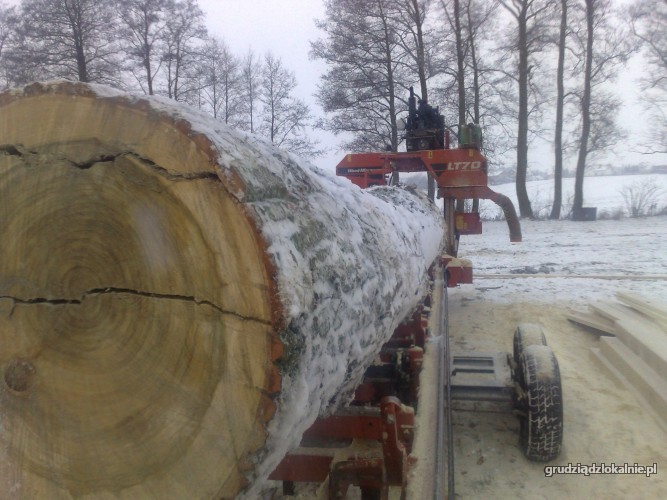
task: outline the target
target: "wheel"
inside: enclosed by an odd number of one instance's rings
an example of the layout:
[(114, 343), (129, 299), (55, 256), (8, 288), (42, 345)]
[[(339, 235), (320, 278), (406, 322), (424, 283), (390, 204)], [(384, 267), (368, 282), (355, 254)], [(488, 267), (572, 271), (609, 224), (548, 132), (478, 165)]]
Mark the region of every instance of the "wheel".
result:
[(515, 363), (519, 364), (521, 354), (526, 347), (530, 345), (539, 345), (546, 346), (547, 344), (546, 338), (544, 334), (543, 328), (539, 325), (531, 323), (521, 323), (518, 326), (514, 334), (513, 345), (513, 353)]
[(532, 323), (522, 323), (518, 325), (513, 337), (513, 354), (515, 363), (514, 378), (520, 385), (523, 385), (523, 368), (521, 364), (520, 356), (525, 348), (531, 345), (536, 345), (547, 346), (547, 341), (543, 329), (540, 325)]
[(561, 450), (563, 431), (563, 410), (561, 381), (557, 359), (550, 347), (542, 345), (529, 345), (521, 353), (520, 360), (523, 382), (518, 403), (520, 426), (520, 446), (523, 452), (530, 461), (547, 462), (557, 457)]

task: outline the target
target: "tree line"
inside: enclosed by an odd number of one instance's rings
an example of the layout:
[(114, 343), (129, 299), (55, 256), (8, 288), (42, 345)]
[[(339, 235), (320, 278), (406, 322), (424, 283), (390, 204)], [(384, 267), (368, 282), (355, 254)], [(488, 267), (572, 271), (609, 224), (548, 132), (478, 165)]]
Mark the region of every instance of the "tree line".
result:
[(400, 143), (399, 124), (406, 111), (409, 86), (420, 89), (421, 98), (441, 105), (455, 138), (460, 124), (475, 123), (484, 130), (484, 153), (492, 159), (512, 149), (516, 155), (516, 187), (521, 217), (534, 217), (526, 186), (530, 147), (538, 136), (553, 143), (555, 184), (551, 218), (561, 217), (563, 156), (572, 153), (577, 159), (573, 213), (582, 211), (584, 171), (591, 156), (609, 149), (623, 137), (615, 120), (620, 101), (613, 93), (610, 84), (635, 51), (643, 50), (646, 62), (640, 83), (653, 125), (654, 137), (636, 138), (646, 152), (667, 150), (667, 119), (665, 101), (667, 94), (667, 3), (663, 0), (636, 0), (627, 8), (606, 0), (325, 0), (326, 15), (318, 24), (325, 36), (312, 43), (312, 55), (329, 64), (316, 97), (327, 114), (319, 126), (336, 133), (348, 133), (347, 149), (361, 151), (390, 149), (397, 152)]
[(309, 106), (295, 95), (296, 81), (294, 72), (285, 67), (280, 58), (270, 53), (260, 56), (250, 50), (243, 56), (235, 55), (222, 39), (207, 32), (204, 15), (196, 0), (23, 0), (15, 7), (5, 5), (0, 1), (0, 89), (20, 86), (29, 82), (59, 78), (108, 84), (117, 88), (159, 95), (190, 104), (208, 112), (218, 119), (237, 128), (262, 135), (278, 146), (298, 154), (319, 155), (318, 143), (308, 136), (307, 131), (313, 118)]
[(342, 146), (349, 151), (399, 150), (402, 141), (400, 128), (407, 111), (409, 88), (414, 87), (421, 98), (440, 105), (455, 140), (460, 124), (475, 123), (483, 129), (484, 152), (492, 161), (511, 150), (516, 154), (516, 186), (521, 216), (534, 216), (525, 184), (536, 137), (553, 143), (554, 194), (551, 218), (561, 217), (563, 157), (576, 156), (575, 213), (583, 207), (583, 181), (588, 159), (611, 148), (622, 136), (615, 119), (620, 103), (610, 84), (635, 51), (643, 51), (644, 62), (639, 84), (648, 106), (644, 121), (652, 122), (651, 137), (636, 138), (637, 148), (646, 153), (667, 152), (667, 3), (663, 0), (635, 0), (625, 7), (610, 0), (324, 0), (325, 16), (317, 22), (323, 36), (311, 43), (311, 56), (327, 64), (315, 97), (326, 114), (315, 123), (309, 106), (295, 96), (296, 78), (277, 56), (250, 52), (239, 58), (222, 40), (207, 33), (198, 0), (23, 0), (14, 8), (0, 2), (0, 86), (6, 88), (37, 80), (59, 78), (102, 83), (191, 103), (232, 126), (265, 136), (280, 147), (311, 157), (322, 152), (306, 132), (312, 125), (347, 137)]

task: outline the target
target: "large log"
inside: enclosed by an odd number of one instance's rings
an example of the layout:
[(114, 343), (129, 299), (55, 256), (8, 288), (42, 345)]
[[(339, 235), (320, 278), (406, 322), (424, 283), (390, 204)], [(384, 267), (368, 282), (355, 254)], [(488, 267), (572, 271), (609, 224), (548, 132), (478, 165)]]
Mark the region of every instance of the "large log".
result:
[(300, 166), (296, 159), (249, 135), (235, 132), (209, 117), (165, 99), (128, 96), (101, 86), (60, 81), (38, 84), (0, 94), (0, 398), (0, 498), (230, 498), (244, 492), (249, 498), (315, 418), (347, 402), (365, 369), (396, 326), (414, 307), (426, 288), (426, 270), (439, 253), (443, 234), (441, 217), (422, 195), (397, 188), (381, 188), (365, 192), (316, 168)]

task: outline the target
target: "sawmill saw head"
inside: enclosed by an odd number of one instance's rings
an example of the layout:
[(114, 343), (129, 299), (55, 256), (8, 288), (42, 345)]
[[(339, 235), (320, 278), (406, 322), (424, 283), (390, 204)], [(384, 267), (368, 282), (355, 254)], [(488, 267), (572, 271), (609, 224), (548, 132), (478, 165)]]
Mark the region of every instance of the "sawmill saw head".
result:
[[(482, 224), (477, 203), (470, 203), (471, 209), (466, 208), (466, 200), (490, 199), (501, 208), (507, 221), (512, 242), (521, 242), (521, 228), (515, 208), (509, 198), (490, 189), (488, 185), (488, 163), (482, 152), (482, 134), (478, 124), (460, 124), (457, 138), (458, 147), (450, 148), (450, 129), (445, 126), (444, 119), (439, 110), (420, 99), (418, 105), (412, 88), (410, 88), (408, 116), (404, 121), (405, 129), (406, 152), (379, 152), (347, 154), (336, 167), (336, 175), (347, 178), (362, 189), (396, 183), (400, 173), (427, 172), (434, 180), (437, 187), (437, 197), (444, 200), (444, 216), (446, 227), (446, 255), (452, 257), (449, 266), (456, 266), (459, 237), (463, 235), (482, 233)], [(467, 268), (457, 271), (462, 281), (451, 280), (450, 285), (472, 282), (472, 270)]]

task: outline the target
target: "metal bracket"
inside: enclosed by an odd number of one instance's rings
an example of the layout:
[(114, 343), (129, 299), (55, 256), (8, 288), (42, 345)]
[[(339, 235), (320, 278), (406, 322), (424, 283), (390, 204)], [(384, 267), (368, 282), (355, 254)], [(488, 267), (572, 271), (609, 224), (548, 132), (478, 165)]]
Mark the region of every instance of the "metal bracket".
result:
[(329, 491), (329, 499), (336, 499), (344, 498), (350, 485), (359, 486), (367, 495), (373, 492), (383, 500), (388, 499), (388, 489), (390, 485), (401, 487), (401, 498), (405, 498), (405, 489), (407, 484), (408, 462), (408, 456), (411, 450), (414, 433), (414, 410), (409, 407), (402, 405), (398, 399), (393, 397), (385, 397), (380, 403), (382, 435), (382, 457), (355, 459), (349, 459), (335, 464), (330, 474)]

